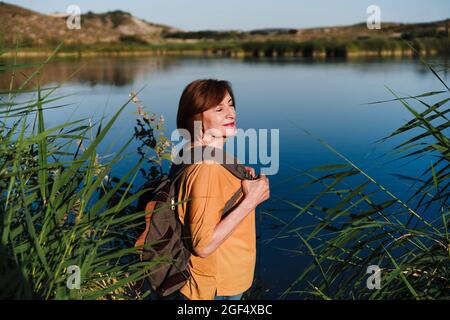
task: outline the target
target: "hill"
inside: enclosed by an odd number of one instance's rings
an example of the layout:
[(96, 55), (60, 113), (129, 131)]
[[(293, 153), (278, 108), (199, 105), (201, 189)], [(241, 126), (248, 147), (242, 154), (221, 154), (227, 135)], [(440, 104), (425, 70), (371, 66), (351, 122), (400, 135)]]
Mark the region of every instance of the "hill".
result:
[(66, 44), (98, 44), (127, 42), (144, 43), (161, 40), (161, 33), (180, 31), (176, 29), (162, 25), (147, 22), (141, 19), (134, 17), (128, 13), (119, 10), (100, 14), (89, 12), (81, 16), (81, 29), (69, 29), (66, 24), (67, 16), (64, 14), (43, 14), (10, 4), (4, 2), (0, 2), (0, 40), (5, 45), (10, 45), (15, 43), (15, 39), (19, 39), (23, 46), (34, 46), (53, 45), (63, 40)]
[(294, 55), (309, 56), (324, 56), (328, 57), (367, 54), (373, 55), (414, 54), (404, 40), (408, 40), (420, 52), (446, 54), (450, 53), (449, 20), (421, 23), (382, 23), (381, 30), (369, 30), (364, 22), (354, 25), (300, 29), (290, 28), (278, 29), (274, 28), (245, 31), (236, 30), (222, 31), (207, 30), (197, 31), (187, 31), (164, 25), (152, 23), (133, 16), (129, 13), (119, 10), (102, 13), (87, 12), (81, 16), (81, 29), (69, 29), (66, 24), (68, 15), (59, 13), (44, 14), (0, 1), (0, 47), (13, 48), (18, 39), (21, 46), (32, 52), (52, 48), (61, 42), (65, 43), (64, 51), (75, 52), (80, 55), (89, 52), (115, 53), (122, 52), (134, 53), (151, 51), (160, 54), (172, 53), (183, 54), (203, 54), (267, 56)]

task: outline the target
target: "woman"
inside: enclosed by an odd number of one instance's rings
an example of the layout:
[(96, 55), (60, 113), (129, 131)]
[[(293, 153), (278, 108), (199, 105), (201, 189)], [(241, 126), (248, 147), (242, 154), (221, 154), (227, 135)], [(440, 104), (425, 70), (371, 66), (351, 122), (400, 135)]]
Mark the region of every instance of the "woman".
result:
[[(177, 207), (178, 215), (188, 235), (192, 254), (188, 268), (190, 275), (189, 280), (179, 291), (188, 299), (227, 299), (239, 300), (244, 292), (252, 286), (256, 256), (255, 207), (269, 198), (269, 183), (267, 177), (263, 174), (256, 180), (239, 180), (218, 162), (204, 161), (189, 166), (182, 175), (177, 186), (178, 193), (177, 200), (181, 201), (190, 198)], [(209, 79), (194, 81), (185, 88), (180, 99), (177, 117), (177, 127), (188, 131), (191, 135), (190, 146), (194, 147), (206, 145), (222, 149), (226, 138), (236, 134), (236, 116), (233, 92), (228, 82)], [(242, 194), (230, 211), (222, 217), (224, 204), (242, 187)], [(199, 131), (195, 131), (194, 120), (201, 124)], [(246, 167), (250, 174), (255, 178), (254, 168)], [(219, 134), (208, 135), (207, 131), (214, 131)]]

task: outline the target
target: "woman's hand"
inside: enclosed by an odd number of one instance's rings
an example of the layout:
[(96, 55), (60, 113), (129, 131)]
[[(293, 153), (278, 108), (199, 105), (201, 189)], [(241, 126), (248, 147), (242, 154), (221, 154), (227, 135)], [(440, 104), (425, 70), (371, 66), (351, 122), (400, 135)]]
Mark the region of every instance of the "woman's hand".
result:
[(258, 205), (269, 198), (270, 196), (269, 181), (265, 174), (261, 173), (259, 178), (255, 180), (242, 180), (242, 188), (244, 195), (244, 201), (246, 202), (246, 206), (248, 206), (253, 209)]

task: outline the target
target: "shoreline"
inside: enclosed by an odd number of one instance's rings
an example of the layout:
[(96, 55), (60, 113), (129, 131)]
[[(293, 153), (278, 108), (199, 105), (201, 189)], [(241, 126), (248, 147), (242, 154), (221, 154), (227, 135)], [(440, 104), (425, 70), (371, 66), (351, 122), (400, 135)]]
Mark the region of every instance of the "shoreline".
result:
[[(129, 57), (152, 56), (165, 57), (163, 56), (174, 57), (215, 57), (242, 58), (257, 58), (296, 57), (311, 58), (315, 59), (338, 58), (378, 57), (402, 57), (425, 56), (439, 56), (437, 55), (447, 56), (435, 50), (421, 50), (418, 55), (411, 50), (396, 50), (392, 51), (388, 50), (374, 51), (360, 50), (362, 51), (348, 51), (343, 54), (328, 54), (323, 51), (314, 52), (309, 55), (305, 55), (300, 53), (288, 52), (281, 54), (274, 52), (270, 54), (266, 54), (262, 51), (254, 52), (248, 52), (241, 50), (219, 50), (215, 49), (195, 50), (173, 50), (147, 49), (145, 50), (128, 50), (106, 51), (91, 50), (79, 51), (66, 51), (58, 52), (55, 56), (61, 58), (109, 57)], [(37, 50), (24, 50), (18, 52), (12, 51), (2, 53), (1, 58), (10, 58), (17, 57), (21, 58), (48, 57), (53, 51), (49, 49)]]

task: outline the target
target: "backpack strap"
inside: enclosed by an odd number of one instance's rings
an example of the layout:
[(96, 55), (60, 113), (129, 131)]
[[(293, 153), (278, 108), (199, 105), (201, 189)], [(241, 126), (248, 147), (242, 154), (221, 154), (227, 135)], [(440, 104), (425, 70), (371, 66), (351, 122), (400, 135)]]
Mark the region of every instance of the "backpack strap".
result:
[[(200, 161), (207, 160), (217, 161), (225, 168), (236, 177), (242, 180), (250, 180), (252, 179), (250, 175), (243, 164), (238, 162), (237, 158), (227, 153), (222, 149), (217, 148), (209, 146), (196, 146), (185, 150), (191, 152), (190, 160), (195, 160), (194, 154), (199, 153), (202, 155)], [(173, 165), (174, 169), (174, 174), (183, 172), (183, 166), (187, 166), (190, 164), (183, 164)], [(178, 155), (179, 157), (183, 157), (183, 152), (185, 149), (181, 149)]]
[(228, 171), (241, 180), (252, 180), (252, 178), (247, 170), (246, 170), (244, 165), (242, 164), (237, 163), (235, 164), (229, 164), (223, 163), (222, 166), (228, 170)]
[[(202, 160), (219, 160), (220, 164), (231, 173), (236, 177), (242, 180), (253, 180), (249, 173), (245, 168), (245, 166), (238, 161), (237, 158), (228, 154), (222, 149), (206, 146), (197, 146), (188, 150), (191, 152), (191, 159), (195, 159), (194, 156), (195, 153), (200, 147), (202, 156)], [(182, 174), (185, 169), (190, 165), (188, 164), (179, 164), (177, 165), (172, 165), (171, 170), (169, 174), (172, 178), (171, 186), (174, 187), (175, 183), (179, 178)], [(231, 209), (242, 194), (242, 188), (239, 188), (233, 195), (225, 204), (223, 212), (223, 216), (227, 214), (230, 209)], [(203, 156), (206, 148), (211, 148), (207, 151), (211, 151), (204, 158)], [(182, 156), (183, 152), (183, 148), (180, 152), (179, 156)], [(174, 194), (171, 189), (171, 194)], [(210, 154), (211, 158), (208, 158)]]
[(226, 216), (229, 212), (234, 206), (237, 200), (238, 200), (242, 193), (242, 188), (239, 188), (239, 190), (235, 192), (235, 194), (226, 202), (223, 210), (222, 217)]

